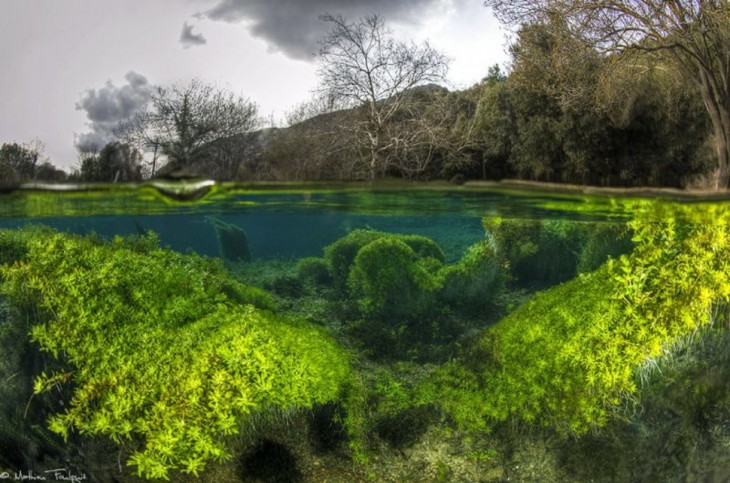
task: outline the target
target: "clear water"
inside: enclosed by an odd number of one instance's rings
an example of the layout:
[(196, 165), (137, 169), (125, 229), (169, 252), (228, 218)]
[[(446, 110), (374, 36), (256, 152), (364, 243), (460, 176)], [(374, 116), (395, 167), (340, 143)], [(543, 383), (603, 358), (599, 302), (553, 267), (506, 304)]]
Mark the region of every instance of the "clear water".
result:
[[(188, 200), (152, 186), (94, 187), (71, 192), (34, 190), (7, 194), (0, 205), (0, 227), (11, 228), (30, 223), (42, 223), (64, 231), (80, 234), (94, 232), (105, 237), (133, 234), (148, 230), (157, 231), (163, 243), (178, 251), (190, 249), (207, 256), (218, 256), (215, 237), (209, 217), (218, 217), (246, 229), (253, 255), (260, 258), (320, 256), (323, 247), (354, 229), (367, 227), (388, 232), (419, 234), (431, 237), (445, 249), (449, 259), (456, 259), (467, 246), (485, 236), (481, 221), (486, 216), (525, 219), (566, 219), (576, 221), (617, 221), (629, 219), (631, 208), (613, 198), (576, 196), (493, 188), (415, 187), (411, 185), (396, 185), (374, 189), (366, 188), (335, 189), (314, 185), (309, 188), (279, 186), (263, 187), (205, 186), (200, 199)], [(189, 192), (198, 193), (198, 187), (191, 183)]]
[[(228, 455), (224, 460), (202, 453), (207, 464), (197, 475), (179, 472), (188, 464), (169, 454), (167, 477), (175, 481), (724, 481), (730, 474), (730, 338), (725, 335), (725, 289), (723, 257), (712, 250), (725, 248), (725, 200), (574, 193), (501, 187), (392, 185), (373, 187), (312, 185), (244, 186), (185, 183), (136, 186), (82, 187), (72, 190), (29, 189), (0, 194), (0, 231), (42, 224), (60, 232), (106, 239), (155, 232), (161, 245), (177, 252), (222, 258), (233, 278), (272, 293), (278, 316), (318, 327), (347, 354), (357, 382), (345, 396), (302, 404), (271, 404), (236, 421), (234, 435), (222, 435)], [(619, 349), (628, 369), (635, 392), (617, 384), (615, 394), (600, 398), (591, 374), (566, 393), (556, 372), (548, 382), (540, 368), (550, 363), (531, 361), (508, 382), (483, 381), (470, 393), (471, 376), (446, 383), (431, 383), (456, 365), (489, 380), (491, 357), (521, 365), (518, 355), (505, 354), (516, 336), (502, 332), (499, 348), (485, 357), (487, 334), (502, 324), (519, 325), (529, 309), (536, 328), (551, 317), (547, 301), (561, 283), (590, 278), (606, 259), (631, 260), (631, 276), (641, 277), (640, 269), (661, 280), (660, 269), (677, 271), (666, 279), (680, 279), (677, 294), (690, 294), (700, 282), (682, 281), (684, 272), (670, 263), (687, 255), (707, 258), (713, 274), (711, 302), (706, 305), (707, 319), (663, 337), (654, 352), (637, 342), (638, 356), (626, 348)], [(58, 363), (72, 371), (81, 367), (63, 358), (70, 347), (55, 358), (37, 352), (38, 344), (22, 340), (32, 348), (21, 356), (6, 347), (0, 395), (6, 422), (0, 440), (0, 479), (134, 481), (152, 476), (132, 460), (145, 446), (147, 437), (138, 431), (115, 442), (100, 423), (94, 435), (74, 427), (65, 441), (48, 429), (48, 416), (66, 411), (70, 396), (84, 382), (71, 376), (65, 386), (30, 395), (33, 378)], [(296, 267), (301, 258), (324, 256), (325, 248), (360, 230), (428, 237), (444, 251), (436, 269), (419, 254), (419, 273), (430, 273), (428, 283), (408, 273), (380, 277), (389, 270), (409, 270), (396, 256), (404, 245), (398, 240), (391, 259), (363, 275), (351, 275), (338, 290), (334, 281), (308, 286)], [(641, 281), (646, 331), (674, 330), (668, 319), (685, 316), (684, 308), (664, 303), (663, 288)], [(6, 344), (13, 324), (22, 324), (21, 337), (34, 325), (51, 321), (32, 317), (48, 306), (17, 309), (20, 290), (0, 297)], [(244, 230), (251, 261), (227, 261), (215, 225), (223, 222)], [(690, 233), (656, 256), (656, 266), (645, 265), (651, 254), (631, 255), (643, 241), (635, 239), (641, 227), (654, 226), (648, 246), (666, 238), (661, 231)], [(528, 356), (560, 349), (553, 336), (534, 336), (535, 346), (519, 348)], [(564, 410), (587, 393), (586, 405), (596, 401), (608, 416)], [(463, 267), (474, 246), (488, 246), (462, 274), (449, 279), (442, 267)], [(571, 317), (572, 305), (595, 294), (577, 294), (551, 301)], [(490, 257), (503, 276), (497, 284), (479, 257)], [(600, 254), (585, 252), (594, 234), (609, 227), (608, 234), (590, 246)], [(574, 358), (577, 373), (589, 366), (588, 355)], [(489, 232), (490, 220), (501, 223), (502, 235)], [(376, 279), (387, 286), (379, 292), (368, 292)], [(104, 392), (90, 407), (104, 408)], [(717, 223), (718, 230), (700, 231), (706, 223)], [(497, 403), (490, 402), (495, 390), (504, 390)], [(520, 385), (539, 392), (526, 398)], [(98, 350), (105, 350), (104, 334), (99, 334)], [(600, 350), (585, 343), (585, 354)], [(573, 311), (585, 319), (585, 306)], [(65, 271), (74, 272), (72, 255)], [(520, 306), (538, 299), (532, 309)], [(507, 400), (504, 416), (497, 408)]]

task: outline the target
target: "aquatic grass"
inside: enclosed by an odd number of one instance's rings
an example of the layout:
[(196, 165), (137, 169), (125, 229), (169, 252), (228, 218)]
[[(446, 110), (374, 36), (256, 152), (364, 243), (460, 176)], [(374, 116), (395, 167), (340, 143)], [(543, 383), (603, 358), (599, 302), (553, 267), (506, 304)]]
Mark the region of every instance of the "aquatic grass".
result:
[(640, 396), (637, 376), (650, 361), (671, 350), (674, 344), (710, 322), (713, 308), (730, 300), (730, 260), (726, 255), (730, 249), (730, 214), (726, 206), (706, 205), (675, 206), (675, 216), (669, 216), (666, 206), (658, 205), (655, 210), (649, 205), (629, 223), (636, 248), (629, 254), (611, 260), (595, 271), (581, 275), (568, 282), (540, 292), (493, 327), (487, 329), (461, 359), (444, 365), (435, 377), (421, 388), (422, 400), (435, 402), (463, 427), (486, 430), (491, 421), (515, 420), (548, 425), (568, 434), (580, 434), (606, 425), (610, 420), (626, 418), (626, 408)]
[(46, 231), (43, 237), (27, 237), (27, 253), (13, 264), (0, 267), (2, 291), (17, 307), (37, 316), (31, 329), (31, 339), (64, 364), (61, 370), (38, 376), (34, 385), (36, 395), (70, 385), (72, 398), (49, 421), (50, 430), (67, 437), (73, 432), (107, 435), (129, 453), (128, 463), (146, 478), (168, 478), (171, 469), (199, 475), (208, 461), (229, 458), (228, 437), (244, 430), (252, 415), (278, 408), (284, 411), (339, 399), (350, 379), (349, 357), (318, 327), (272, 314), (273, 300), (267, 293), (233, 280), (218, 263), (193, 255), (183, 255), (158, 247), (155, 236), (116, 238), (112, 242)]

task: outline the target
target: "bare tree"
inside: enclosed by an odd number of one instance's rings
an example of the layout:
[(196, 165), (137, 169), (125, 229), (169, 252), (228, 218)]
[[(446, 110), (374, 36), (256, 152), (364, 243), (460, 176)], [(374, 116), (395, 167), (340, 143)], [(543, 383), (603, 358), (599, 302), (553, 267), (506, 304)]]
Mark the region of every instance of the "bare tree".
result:
[(165, 156), (171, 169), (179, 169), (197, 162), (215, 163), (219, 160), (223, 165), (220, 170), (228, 173), (236, 171), (229, 165), (236, 154), (230, 150), (237, 150), (242, 146), (237, 142), (226, 142), (222, 140), (240, 139), (260, 125), (257, 104), (247, 99), (198, 80), (194, 80), (188, 84), (155, 88), (146, 110), (135, 115), (132, 119), (121, 124), (116, 133), (119, 137), (153, 154), (152, 175), (156, 171), (159, 155)]
[(514, 25), (559, 17), (565, 20), (573, 32), (601, 51), (606, 53), (627, 52), (665, 52), (697, 83), (712, 124), (718, 163), (716, 187), (727, 187), (730, 182), (730, 2), (724, 0), (486, 0), (485, 5), (493, 8), (501, 21)]
[(426, 43), (419, 45), (396, 41), (380, 16), (372, 15), (351, 23), (340, 15), (322, 15), (321, 20), (331, 24), (331, 31), (320, 43), (318, 72), (321, 82), (318, 92), (329, 100), (333, 108), (359, 107), (363, 115), (356, 128), (360, 135), (362, 146), (369, 155), (369, 174), (373, 178), (387, 169), (386, 152), (395, 148), (399, 140), (387, 128), (397, 113), (407, 111), (408, 91), (419, 84), (443, 82), (448, 68), (448, 59)]

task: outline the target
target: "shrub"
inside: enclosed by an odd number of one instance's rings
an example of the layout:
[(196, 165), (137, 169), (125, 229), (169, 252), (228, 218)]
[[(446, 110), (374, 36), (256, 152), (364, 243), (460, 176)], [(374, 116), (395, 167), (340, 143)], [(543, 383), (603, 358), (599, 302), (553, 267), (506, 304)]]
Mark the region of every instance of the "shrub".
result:
[(33, 390), (39, 394), (70, 383), (73, 395), (63, 411), (50, 418), (50, 429), (66, 437), (74, 430), (89, 434), (102, 434), (132, 449), (128, 464), (136, 465), (139, 473), (148, 478), (166, 477), (170, 470), (177, 469), (198, 475), (208, 461), (228, 458), (225, 436), (237, 433), (253, 415), (277, 408), (288, 410), (336, 400), (351, 378), (347, 355), (320, 329), (309, 324), (286, 320), (262, 309), (273, 306), (269, 295), (231, 279), (220, 265), (194, 255), (182, 255), (157, 247), (150, 241), (116, 238), (112, 243), (58, 233), (29, 240), (24, 261), (0, 268), (3, 292), (18, 306), (38, 315), (30, 335), (40, 348), (64, 362), (64, 370), (38, 376)]

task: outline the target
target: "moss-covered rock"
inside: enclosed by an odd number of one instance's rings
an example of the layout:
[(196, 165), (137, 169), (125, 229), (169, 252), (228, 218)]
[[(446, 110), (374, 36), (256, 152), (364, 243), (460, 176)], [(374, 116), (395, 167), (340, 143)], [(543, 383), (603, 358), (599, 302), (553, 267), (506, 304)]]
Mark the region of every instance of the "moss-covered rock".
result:
[(215, 230), (219, 253), (223, 259), (234, 262), (248, 262), (252, 260), (252, 255), (250, 249), (246, 232), (241, 228), (234, 224), (225, 222), (216, 218), (210, 218)]

